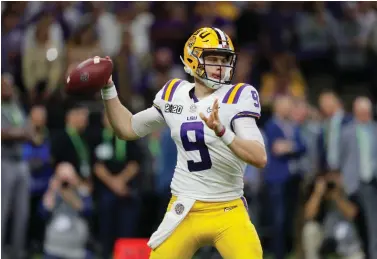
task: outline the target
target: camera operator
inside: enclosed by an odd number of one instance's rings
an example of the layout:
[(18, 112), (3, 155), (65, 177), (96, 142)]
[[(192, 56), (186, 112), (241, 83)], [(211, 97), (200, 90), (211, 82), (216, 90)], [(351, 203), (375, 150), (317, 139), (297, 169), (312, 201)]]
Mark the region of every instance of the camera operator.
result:
[(68, 163), (60, 163), (57, 167), (54, 177), (51, 179), (49, 187), (43, 198), (43, 211), (45, 215), (50, 217), (46, 230), (44, 245), (45, 259), (58, 259), (62, 258), (77, 259), (89, 258), (90, 254), (86, 251), (86, 247), (89, 235), (89, 229), (88, 224), (85, 218), (91, 211), (92, 207), (92, 200), (86, 185), (81, 181), (72, 165)]
[(322, 175), (318, 175), (315, 181), (309, 188), (308, 198), (305, 204), (305, 209), (304, 213), (305, 219), (305, 224), (303, 230), (303, 248), (306, 259), (316, 259), (329, 254), (335, 254), (344, 259), (360, 259), (365, 258), (361, 246), (360, 240), (354, 222), (359, 221), (359, 208), (357, 204), (347, 199), (341, 181), (341, 176), (339, 172), (332, 171)]

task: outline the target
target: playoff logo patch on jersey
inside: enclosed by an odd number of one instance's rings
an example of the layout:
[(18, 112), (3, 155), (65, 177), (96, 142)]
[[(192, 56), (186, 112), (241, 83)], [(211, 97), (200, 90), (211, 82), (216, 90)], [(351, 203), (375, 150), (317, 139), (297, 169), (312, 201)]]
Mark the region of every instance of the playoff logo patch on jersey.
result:
[(182, 105), (168, 104), (169, 103), (165, 104), (165, 113), (170, 113), (181, 114), (183, 109), (183, 106)]

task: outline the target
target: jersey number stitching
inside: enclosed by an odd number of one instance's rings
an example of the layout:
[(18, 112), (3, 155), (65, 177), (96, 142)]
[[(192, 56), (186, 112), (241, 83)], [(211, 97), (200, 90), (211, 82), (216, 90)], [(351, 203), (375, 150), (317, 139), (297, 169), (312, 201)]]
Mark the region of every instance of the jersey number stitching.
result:
[[(201, 162), (196, 162), (192, 160), (187, 160), (188, 170), (191, 172), (201, 171), (210, 169), (212, 167), (212, 163), (209, 152), (208, 148), (205, 143), (204, 138), (204, 126), (203, 122), (186, 122), (181, 125), (180, 133), (181, 139), (183, 146), (186, 151), (199, 151), (201, 159)], [(187, 133), (192, 130), (195, 134), (195, 141), (190, 141)]]
[(259, 99), (257, 91), (253, 90), (251, 90), (252, 97), (255, 102), (254, 101), (254, 105), (257, 109), (258, 107), (259, 109), (260, 105)]

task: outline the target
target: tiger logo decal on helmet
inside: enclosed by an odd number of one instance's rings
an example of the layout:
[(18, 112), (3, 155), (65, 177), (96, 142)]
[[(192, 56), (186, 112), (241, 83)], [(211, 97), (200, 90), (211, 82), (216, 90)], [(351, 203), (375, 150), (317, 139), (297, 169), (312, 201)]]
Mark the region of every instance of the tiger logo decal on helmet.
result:
[[(220, 29), (212, 27), (205, 27), (199, 29), (191, 35), (184, 46), (183, 57), (180, 57), (184, 65), (185, 72), (201, 81), (208, 87), (216, 90), (225, 84), (230, 84), (234, 74), (236, 62), (236, 53), (232, 42), (229, 36)], [(222, 75), (218, 78), (213, 78), (206, 74), (206, 66), (221, 66)], [(222, 56), (226, 57), (226, 62), (221, 64), (206, 64), (205, 59), (206, 56)]]

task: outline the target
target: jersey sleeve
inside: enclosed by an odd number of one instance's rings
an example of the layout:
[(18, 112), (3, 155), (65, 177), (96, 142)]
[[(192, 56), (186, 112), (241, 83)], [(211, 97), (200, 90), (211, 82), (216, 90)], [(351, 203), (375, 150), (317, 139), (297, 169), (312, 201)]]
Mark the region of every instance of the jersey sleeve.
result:
[(132, 116), (131, 121), (131, 125), (133, 130), (139, 137), (143, 137), (159, 129), (163, 128), (166, 124), (165, 119), (164, 120), (163, 115), (158, 112), (154, 107), (151, 107), (138, 113)]
[(133, 130), (139, 137), (143, 137), (153, 132), (154, 131), (159, 129), (166, 125), (166, 124), (162, 110), (164, 106), (162, 98), (164, 87), (156, 95), (152, 107), (145, 110), (139, 112), (133, 115), (131, 121), (131, 125)]
[(162, 117), (164, 116), (162, 110), (163, 112), (164, 106), (164, 102), (162, 98), (163, 93), (164, 89), (163, 87), (156, 95), (152, 105), (154, 109), (155, 109), (160, 113)]
[(162, 128), (167, 125), (164, 116), (165, 104), (172, 101), (174, 95), (178, 87), (182, 82), (184, 80), (178, 79), (170, 79), (161, 89), (156, 95), (153, 104), (150, 108), (133, 115), (131, 122), (132, 122), (132, 127), (135, 133), (140, 137), (142, 137), (154, 131)]
[(235, 120), (233, 127), (234, 125), (234, 131), (236, 135), (242, 139), (247, 140), (253, 140), (257, 141), (264, 146), (264, 139), (262, 134), (258, 127), (254, 118), (241, 118), (237, 120)]
[(248, 118), (246, 117), (257, 119), (255, 118), (260, 118), (261, 114), (261, 105), (259, 99), (259, 94), (256, 89), (252, 86), (247, 84), (242, 84), (242, 83), (234, 86), (229, 92), (228, 96), (224, 98), (227, 104), (231, 104), (234, 105), (233, 112), (234, 110), (232, 117), (230, 121), (230, 127), (234, 130), (234, 121), (240, 118)]

